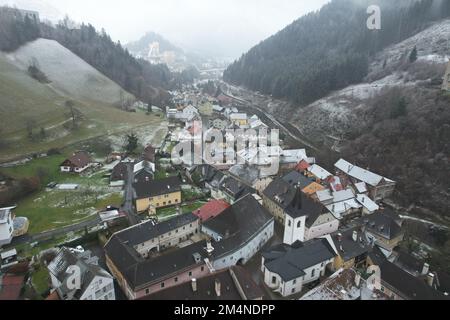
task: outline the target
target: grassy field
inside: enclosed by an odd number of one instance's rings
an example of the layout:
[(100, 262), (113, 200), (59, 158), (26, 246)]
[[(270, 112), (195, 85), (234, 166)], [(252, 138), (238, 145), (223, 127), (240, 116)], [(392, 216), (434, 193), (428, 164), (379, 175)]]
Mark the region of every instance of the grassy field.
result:
[[(202, 207), (207, 202), (204, 200), (199, 200), (190, 204), (184, 205), (181, 206), (182, 215), (183, 214), (191, 212), (192, 212)], [(169, 207), (167, 208), (157, 209), (157, 214), (158, 218), (163, 218), (177, 214), (177, 208), (175, 207)]]
[[(154, 133), (156, 140), (161, 139), (165, 136), (165, 131), (160, 129), (161, 123), (165, 120), (161, 113), (154, 113), (147, 115), (122, 111), (110, 104), (89, 100), (82, 100), (61, 94), (48, 85), (44, 85), (33, 79), (24, 71), (11, 64), (4, 54), (0, 53), (0, 115), (2, 122), (0, 141), (0, 162), (10, 161), (25, 155), (38, 152), (44, 152), (52, 148), (61, 148), (79, 142), (102, 136), (109, 136), (128, 133), (132, 130), (144, 128), (147, 132)], [(65, 106), (66, 100), (72, 100), (75, 104), (75, 109), (81, 113), (81, 118), (78, 122), (75, 130), (71, 124), (69, 109)], [(34, 139), (28, 138), (27, 124), (28, 120), (33, 120)], [(45, 136), (40, 136), (41, 128), (44, 128)]]
[(39, 264), (39, 268), (33, 273), (32, 278), (32, 282), (33, 286), (38, 294), (41, 295), (45, 293), (49, 288), (49, 283), (50, 279), (48, 269), (44, 266)]
[(65, 158), (64, 154), (52, 156), (33, 160), (23, 165), (10, 168), (2, 168), (0, 171), (4, 174), (9, 175), (18, 179), (38, 175), (39, 171), (45, 171), (46, 177), (43, 182), (43, 186), (52, 181), (59, 183), (63, 183), (78, 184), (80, 189), (71, 191), (55, 190), (46, 190), (45, 188), (19, 201), (18, 206), (15, 210), (16, 215), (29, 218), (30, 222), (29, 234), (33, 234), (80, 222), (90, 218), (99, 210), (109, 205), (120, 205), (123, 200), (122, 194), (109, 188), (107, 179), (102, 177), (105, 172), (101, 171), (85, 176), (81, 176), (73, 174), (63, 173), (59, 172), (59, 165)]

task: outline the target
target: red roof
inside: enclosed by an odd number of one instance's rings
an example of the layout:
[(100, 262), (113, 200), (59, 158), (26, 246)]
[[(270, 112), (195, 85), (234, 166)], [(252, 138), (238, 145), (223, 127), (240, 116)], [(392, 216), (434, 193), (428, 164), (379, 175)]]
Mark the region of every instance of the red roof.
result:
[(20, 296), (20, 293), (24, 283), (24, 276), (8, 275), (4, 275), (6, 276), (3, 276), (1, 285), (0, 290), (0, 300), (18, 300)]
[(302, 172), (306, 170), (310, 167), (310, 164), (304, 160), (300, 161), (297, 165), (295, 169), (297, 171)]
[(203, 222), (204, 222), (219, 215), (231, 205), (226, 202), (227, 201), (221, 200), (212, 200), (199, 209), (193, 212), (193, 214), (197, 216)]

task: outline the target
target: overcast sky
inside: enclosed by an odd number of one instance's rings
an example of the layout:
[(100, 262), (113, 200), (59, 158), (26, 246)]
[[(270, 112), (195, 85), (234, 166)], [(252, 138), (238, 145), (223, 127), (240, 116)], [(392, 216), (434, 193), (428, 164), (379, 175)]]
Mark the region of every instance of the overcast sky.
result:
[(123, 43), (139, 39), (146, 31), (154, 31), (186, 49), (193, 50), (231, 57), (237, 57), (265, 38), (280, 30), (291, 22), (304, 14), (318, 9), (330, 0), (0, 0), (0, 2), (13, 1), (23, 3), (29, 1), (35, 4), (46, 2), (64, 14), (68, 14), (73, 20), (92, 23), (97, 28), (105, 28), (114, 40), (119, 40)]

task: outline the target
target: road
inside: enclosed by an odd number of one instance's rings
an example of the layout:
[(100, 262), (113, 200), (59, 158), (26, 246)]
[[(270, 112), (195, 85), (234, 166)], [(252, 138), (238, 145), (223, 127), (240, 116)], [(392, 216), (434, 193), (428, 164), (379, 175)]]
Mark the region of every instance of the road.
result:
[(141, 220), (139, 216), (136, 212), (134, 207), (133, 200), (134, 191), (133, 186), (134, 178), (133, 163), (129, 163), (127, 166), (128, 171), (127, 172), (127, 179), (124, 188), (124, 201), (122, 209), (126, 214), (130, 225), (131, 226), (138, 224)]

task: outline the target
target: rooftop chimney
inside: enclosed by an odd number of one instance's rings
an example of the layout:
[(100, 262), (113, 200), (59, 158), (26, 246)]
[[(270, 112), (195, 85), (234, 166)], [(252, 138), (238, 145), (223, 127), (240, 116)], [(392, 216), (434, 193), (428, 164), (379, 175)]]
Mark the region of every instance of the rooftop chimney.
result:
[(197, 281), (194, 277), (191, 282), (193, 292), (197, 292)]
[(352, 238), (354, 242), (357, 242), (358, 238), (358, 233), (356, 230), (354, 231), (353, 232)]
[(211, 255), (214, 250), (214, 248), (211, 243), (211, 241), (207, 241), (207, 245), (206, 250), (209, 255)]
[(422, 272), (421, 274), (423, 275), (427, 275), (429, 272), (430, 267), (428, 263), (424, 263), (423, 267)]
[(219, 279), (215, 279), (215, 290), (217, 297), (220, 297), (221, 295), (221, 283)]

